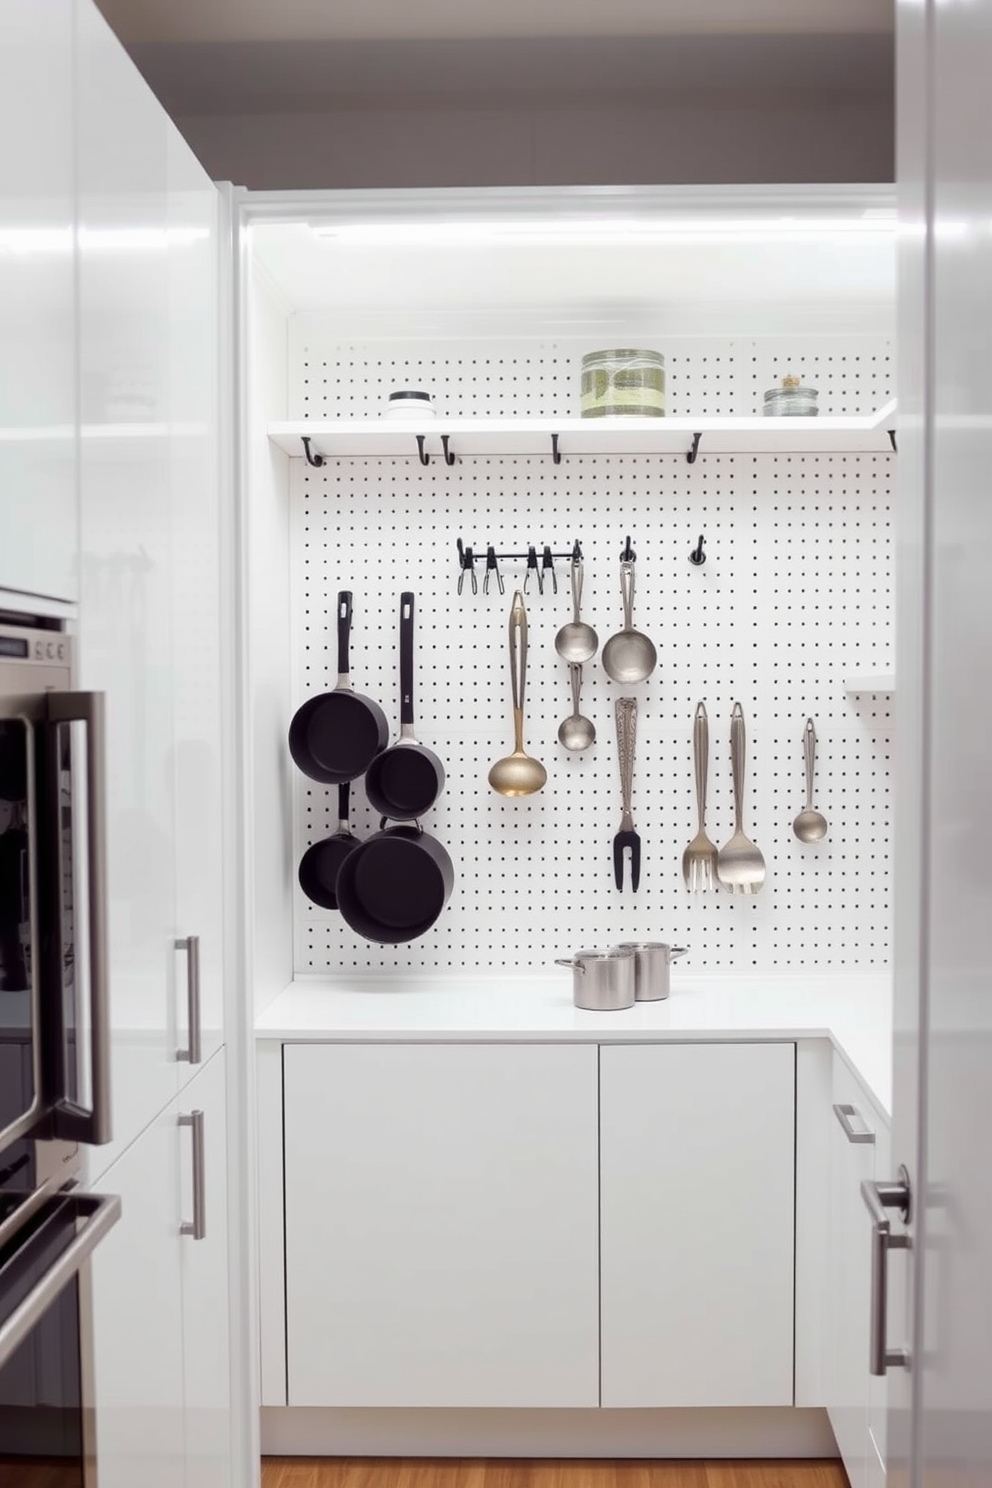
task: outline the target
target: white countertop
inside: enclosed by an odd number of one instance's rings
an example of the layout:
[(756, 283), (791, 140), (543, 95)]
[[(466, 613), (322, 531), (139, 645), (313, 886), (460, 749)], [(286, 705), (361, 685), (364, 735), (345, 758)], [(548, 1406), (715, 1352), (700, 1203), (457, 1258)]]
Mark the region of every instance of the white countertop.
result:
[(571, 1003), (571, 973), (405, 974), (382, 976), (301, 977), (276, 996), (256, 1021), (257, 1039), (281, 1041), (589, 1041), (605, 1043), (632, 1041), (736, 1041), (830, 1037), (884, 1112), (892, 1112), (892, 981), (890, 973), (794, 973), (693, 976), (673, 970), (671, 998), (612, 1013), (582, 1011)]

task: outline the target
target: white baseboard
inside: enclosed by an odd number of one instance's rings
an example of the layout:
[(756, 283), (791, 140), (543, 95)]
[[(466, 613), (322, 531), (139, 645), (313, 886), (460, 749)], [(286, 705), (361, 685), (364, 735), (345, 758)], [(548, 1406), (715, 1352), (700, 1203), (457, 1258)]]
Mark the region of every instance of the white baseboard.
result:
[(642, 1458), (836, 1458), (838, 1450), (824, 1409), (534, 1410), (359, 1409), (267, 1408), (261, 1410), (262, 1454), (281, 1456), (352, 1456)]

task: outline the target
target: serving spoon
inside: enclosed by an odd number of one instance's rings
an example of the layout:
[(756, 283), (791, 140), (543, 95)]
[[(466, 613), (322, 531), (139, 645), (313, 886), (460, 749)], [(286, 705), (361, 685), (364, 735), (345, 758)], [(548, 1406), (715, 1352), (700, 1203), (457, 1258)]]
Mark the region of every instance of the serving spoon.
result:
[(572, 662), (569, 667), (571, 680), (573, 707), (572, 713), (562, 721), (558, 731), (559, 742), (567, 749), (574, 751), (581, 751), (591, 746), (596, 740), (596, 731), (592, 720), (582, 715), (579, 708), (582, 677), (582, 664)]
[(510, 662), (514, 733), (514, 751), (491, 766), (488, 778), (490, 786), (499, 794), (513, 798), (525, 796), (541, 791), (547, 780), (547, 771), (540, 761), (526, 754), (523, 745), (523, 706), (526, 675), (527, 645), (527, 616), (522, 594), (516, 590), (512, 601), (509, 623)]
[(560, 628), (555, 639), (555, 647), (559, 655), (569, 663), (581, 663), (589, 660), (594, 656), (599, 644), (597, 632), (592, 627), (580, 620), (580, 609), (583, 581), (583, 566), (581, 558), (573, 556), (571, 564), (571, 582), (573, 606), (573, 619)]
[(812, 799), (815, 768), (816, 736), (813, 718), (807, 718), (803, 738), (806, 782), (806, 803), (804, 809), (798, 813), (793, 823), (793, 829), (796, 836), (801, 842), (808, 843), (820, 841), (827, 836), (828, 825), (825, 817), (812, 807)]

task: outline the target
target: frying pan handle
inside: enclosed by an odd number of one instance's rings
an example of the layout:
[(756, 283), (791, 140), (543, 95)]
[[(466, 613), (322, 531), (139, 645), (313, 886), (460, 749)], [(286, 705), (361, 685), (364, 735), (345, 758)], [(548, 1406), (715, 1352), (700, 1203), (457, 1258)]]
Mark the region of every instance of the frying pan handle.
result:
[(338, 830), (344, 832), (350, 832), (350, 782), (345, 782), (338, 785)]
[(349, 647), (352, 624), (352, 606), (353, 596), (351, 591), (340, 591), (337, 600), (338, 669), (339, 679), (348, 677), (350, 669)]
[(414, 663), (414, 621), (415, 597), (412, 592), (406, 591), (401, 594), (400, 621), (400, 644), (401, 730), (412, 730), (414, 723), (413, 687)]

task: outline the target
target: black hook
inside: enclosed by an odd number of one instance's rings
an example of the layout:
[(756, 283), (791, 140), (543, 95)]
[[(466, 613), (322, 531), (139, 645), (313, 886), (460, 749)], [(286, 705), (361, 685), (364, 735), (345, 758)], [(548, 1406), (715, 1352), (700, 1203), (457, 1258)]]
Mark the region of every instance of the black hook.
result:
[(308, 465), (318, 469), (326, 464), (324, 455), (318, 454), (311, 454), (311, 442), (309, 436), (301, 436), (305, 455)]
[(630, 534), (626, 539), (626, 544), (621, 554), (622, 561), (627, 562), (636, 560), (636, 553), (632, 548)]
[(430, 464), (430, 456), (425, 450), (425, 440), (426, 436), (421, 434), (416, 436), (420, 462), (424, 467)]
[(897, 441), (896, 432), (893, 430), (889, 430), (888, 433), (893, 453), (897, 453)]
[(523, 590), (527, 594), (532, 571), (537, 579), (538, 594), (543, 595), (543, 576), (538, 564), (536, 549), (533, 545), (528, 548), (527, 563), (527, 571), (525, 575)]
[(690, 552), (689, 558), (691, 563), (697, 566), (704, 564), (706, 560), (706, 555), (704, 551), (704, 535), (699, 535), (698, 544), (696, 548)]
[(452, 467), (456, 461), (455, 453), (449, 450), (449, 435), (442, 435), (441, 439), (446, 466)]
[(498, 565), (494, 547), (491, 545), (487, 547), (486, 568), (483, 584), (483, 593), (488, 595), (491, 574), (495, 574), (500, 595), (505, 593), (504, 581)]
[(460, 572), (457, 587), (458, 595), (462, 593), (466, 571), (469, 572), (473, 595), (478, 593), (478, 585), (475, 570), (475, 557), (471, 547), (465, 548), (460, 537), (457, 541), (460, 565)]
[(693, 441), (691, 449), (688, 451), (686, 456), (688, 464), (692, 465), (696, 463), (701, 436), (700, 432), (693, 433)]
[(551, 435), (552, 449), (552, 458), (555, 465), (561, 464), (562, 456), (559, 446), (559, 434), (554, 433)]
[(550, 575), (554, 594), (557, 594), (558, 590), (557, 576), (555, 571), (552, 551), (549, 545), (545, 545), (543, 550), (542, 565), (542, 576), (550, 571)]
[(577, 562), (582, 560), (582, 553), (579, 541), (576, 539), (574, 543), (571, 557), (573, 562)]

